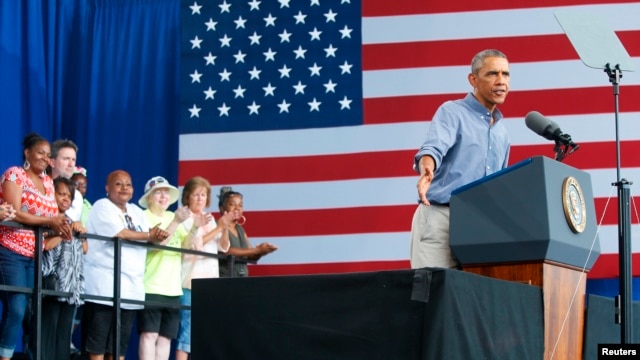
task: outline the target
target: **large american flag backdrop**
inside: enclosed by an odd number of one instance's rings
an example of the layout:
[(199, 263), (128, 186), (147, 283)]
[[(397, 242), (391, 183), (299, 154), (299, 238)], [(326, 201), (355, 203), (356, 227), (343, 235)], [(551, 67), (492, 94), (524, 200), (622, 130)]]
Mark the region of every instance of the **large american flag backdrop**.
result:
[[(281, 248), (250, 268), (253, 275), (329, 273), (408, 268), (410, 222), (416, 205), (416, 176), (412, 170), (412, 157), (424, 138), (432, 115), (443, 101), (460, 98), (471, 89), (466, 79), (472, 55), (485, 48), (497, 48), (508, 54), (511, 70), (511, 93), (502, 109), (512, 142), (510, 164), (537, 155), (554, 156), (553, 144), (527, 129), (522, 119), (534, 109), (553, 119), (582, 146), (564, 162), (592, 174), (596, 212), (602, 253), (589, 276), (595, 278), (617, 277), (617, 237), (616, 156), (613, 88), (605, 72), (584, 66), (553, 15), (556, 10), (572, 10), (601, 17), (612, 27), (640, 70), (640, 1), (611, 2), (588, 0), (459, 1), (303, 0), (184, 0), (181, 7), (181, 81), (182, 103), (179, 166), (179, 185), (199, 174), (212, 182), (212, 195), (225, 184), (244, 194), (247, 233), (254, 244), (269, 241)], [(624, 72), (620, 87), (621, 175), (640, 184), (640, 76), (637, 72)], [(640, 232), (636, 206), (640, 199), (632, 188), (632, 237), (636, 277), (640, 275)], [(217, 212), (217, 199), (213, 196), (211, 211)]]

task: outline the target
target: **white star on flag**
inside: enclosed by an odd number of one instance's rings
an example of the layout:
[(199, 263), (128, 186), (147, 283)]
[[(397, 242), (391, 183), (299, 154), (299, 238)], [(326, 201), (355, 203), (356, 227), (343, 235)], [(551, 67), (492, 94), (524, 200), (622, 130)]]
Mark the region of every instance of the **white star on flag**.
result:
[(199, 117), (199, 113), (201, 109), (196, 107), (195, 103), (189, 110), (191, 114), (190, 117)]
[(192, 10), (192, 15), (195, 14), (200, 14), (200, 9), (203, 7), (197, 4), (199, 3), (195, 2), (194, 3), (194, 4), (188, 7)]

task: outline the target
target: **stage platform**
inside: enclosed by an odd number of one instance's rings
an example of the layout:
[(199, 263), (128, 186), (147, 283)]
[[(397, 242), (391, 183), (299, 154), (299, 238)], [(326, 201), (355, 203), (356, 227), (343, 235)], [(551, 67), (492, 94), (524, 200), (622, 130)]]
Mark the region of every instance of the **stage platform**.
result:
[(544, 350), (543, 331), (543, 300), (541, 287), (500, 280), (455, 270), (441, 269), (412, 270), (324, 275), (204, 279), (193, 281), (192, 356), (194, 360), (227, 359), (378, 359), (382, 360), (441, 359), (542, 359)]

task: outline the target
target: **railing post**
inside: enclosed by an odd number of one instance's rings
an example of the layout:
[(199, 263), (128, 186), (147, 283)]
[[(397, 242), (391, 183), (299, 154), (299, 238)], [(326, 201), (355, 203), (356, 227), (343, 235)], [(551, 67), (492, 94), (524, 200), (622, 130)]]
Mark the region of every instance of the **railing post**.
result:
[(32, 348), (32, 359), (37, 360), (41, 360), (41, 341), (42, 319), (42, 271), (43, 239), (43, 232), (42, 227), (36, 227), (34, 230), (35, 239), (34, 258), (34, 285), (31, 300), (32, 314), (29, 323), (30, 331), (29, 340), (30, 344), (26, 344), (27, 349)]
[(113, 300), (114, 322), (113, 336), (114, 340), (113, 345), (113, 359), (119, 359), (120, 355), (120, 342), (121, 332), (120, 328), (121, 324), (121, 275), (121, 263), (122, 243), (122, 239), (116, 236), (114, 243), (114, 263), (113, 286)]

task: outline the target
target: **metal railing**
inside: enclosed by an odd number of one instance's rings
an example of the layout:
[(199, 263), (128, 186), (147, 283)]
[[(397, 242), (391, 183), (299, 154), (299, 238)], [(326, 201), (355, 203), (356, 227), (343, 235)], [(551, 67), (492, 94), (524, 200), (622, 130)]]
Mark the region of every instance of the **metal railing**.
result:
[[(180, 305), (172, 305), (164, 303), (121, 298), (121, 277), (117, 275), (121, 273), (121, 262), (122, 246), (134, 246), (197, 255), (219, 259), (228, 259), (228, 267), (230, 276), (235, 277), (234, 267), (235, 263), (256, 263), (256, 261), (232, 255), (216, 254), (188, 249), (172, 247), (137, 241), (133, 241), (115, 237), (111, 238), (99, 235), (86, 233), (82, 237), (95, 240), (110, 241), (114, 242), (114, 250), (113, 297), (100, 296), (83, 294), (79, 297), (84, 300), (94, 300), (109, 301), (113, 303), (115, 325), (113, 329), (113, 336), (114, 340), (112, 350), (113, 358), (117, 359), (121, 354), (120, 344), (121, 304), (152, 305), (180, 309), (190, 310), (192, 306)], [(30, 288), (7, 285), (0, 285), (0, 291), (25, 293), (31, 295), (31, 314), (34, 318), (32, 333), (28, 335), (33, 337), (29, 344), (25, 344), (25, 350), (31, 351), (32, 359), (41, 360), (42, 346), (41, 330), (42, 326), (42, 300), (44, 296), (69, 297), (71, 293), (56, 291), (42, 288), (42, 264), (44, 227), (28, 227), (18, 223), (4, 221), (0, 225), (33, 230), (35, 235), (34, 268), (34, 288)]]

